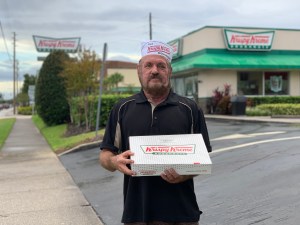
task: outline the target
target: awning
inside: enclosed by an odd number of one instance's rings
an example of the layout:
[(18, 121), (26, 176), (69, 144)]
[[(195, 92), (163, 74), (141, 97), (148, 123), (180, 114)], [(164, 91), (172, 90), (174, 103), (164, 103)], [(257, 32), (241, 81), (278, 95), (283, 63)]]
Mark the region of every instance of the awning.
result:
[(204, 50), (180, 57), (172, 62), (173, 73), (177, 73), (190, 70), (197, 69), (300, 69), (300, 51), (281, 51), (277, 50), (266, 52), (235, 51), (231, 51), (224, 49), (206, 49)]

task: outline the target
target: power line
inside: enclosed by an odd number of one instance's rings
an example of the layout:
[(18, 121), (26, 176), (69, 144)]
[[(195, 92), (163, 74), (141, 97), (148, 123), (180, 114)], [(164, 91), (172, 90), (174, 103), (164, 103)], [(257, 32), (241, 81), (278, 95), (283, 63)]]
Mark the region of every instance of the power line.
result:
[(8, 57), (10, 62), (12, 63), (12, 60), (10, 55), (8, 49), (5, 36), (4, 33), (1, 21), (0, 22), (0, 26), (2, 35), (6, 50)]

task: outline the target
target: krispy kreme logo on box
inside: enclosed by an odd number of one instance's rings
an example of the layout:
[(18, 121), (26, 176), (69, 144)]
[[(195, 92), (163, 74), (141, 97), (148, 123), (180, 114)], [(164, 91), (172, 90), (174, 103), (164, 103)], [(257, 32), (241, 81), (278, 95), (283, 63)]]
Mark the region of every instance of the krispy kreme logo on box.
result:
[(157, 52), (163, 52), (169, 54), (170, 54), (170, 49), (164, 46), (160, 45), (156, 45), (154, 46), (149, 46), (147, 50), (148, 53)]
[(195, 152), (195, 145), (178, 145), (174, 146), (158, 145), (142, 145), (141, 147), (144, 153), (146, 154), (150, 154), (169, 155), (181, 155), (194, 154)]
[(224, 33), (226, 45), (229, 50), (247, 50), (262, 51), (266, 51), (271, 50), (275, 31), (269, 31), (253, 33), (249, 33), (236, 31), (232, 30), (224, 29)]

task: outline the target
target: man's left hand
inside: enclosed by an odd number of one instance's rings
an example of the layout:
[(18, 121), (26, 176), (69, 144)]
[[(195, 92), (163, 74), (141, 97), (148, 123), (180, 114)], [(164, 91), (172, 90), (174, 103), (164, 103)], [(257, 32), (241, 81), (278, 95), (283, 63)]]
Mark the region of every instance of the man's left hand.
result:
[(173, 184), (183, 182), (194, 177), (193, 175), (180, 175), (172, 168), (170, 169), (168, 169), (164, 171), (165, 172), (161, 174), (162, 179), (163, 179), (168, 182)]

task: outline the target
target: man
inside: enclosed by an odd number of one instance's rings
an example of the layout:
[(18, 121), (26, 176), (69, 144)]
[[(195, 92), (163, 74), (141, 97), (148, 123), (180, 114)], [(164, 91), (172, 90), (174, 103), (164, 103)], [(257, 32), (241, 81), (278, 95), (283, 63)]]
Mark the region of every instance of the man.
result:
[(141, 92), (118, 102), (111, 111), (103, 141), (101, 147), (100, 158), (100, 162), (103, 167), (110, 171), (119, 171), (124, 174), (124, 184), (123, 188), (124, 198), (124, 209), (122, 218), (122, 222), (126, 225), (194, 225), (198, 224), (201, 212), (198, 207), (194, 190), (193, 176), (180, 175), (173, 169), (166, 170), (161, 176), (138, 177), (134, 177), (135, 172), (131, 170), (130, 164), (135, 163), (129, 158), (134, 154), (129, 149), (129, 136), (158, 135), (202, 133), (208, 151), (212, 151), (211, 150), (207, 129), (202, 111), (199, 110), (195, 102), (187, 98), (178, 95), (173, 92), (171, 88), (170, 79), (172, 73), (171, 62), (173, 52), (172, 47), (164, 43), (157, 41), (142, 42), (142, 56), (137, 67), (138, 76), (142, 87)]

